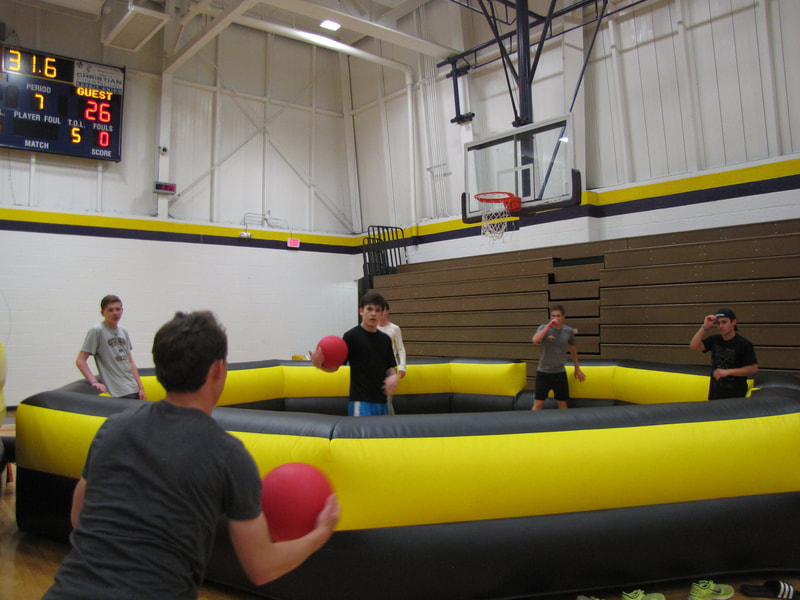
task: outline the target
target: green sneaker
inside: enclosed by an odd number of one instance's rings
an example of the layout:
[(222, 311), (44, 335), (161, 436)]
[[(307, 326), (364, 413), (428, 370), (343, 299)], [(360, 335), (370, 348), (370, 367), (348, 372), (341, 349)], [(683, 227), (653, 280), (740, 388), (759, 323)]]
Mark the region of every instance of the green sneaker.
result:
[(643, 590), (639, 589), (631, 592), (622, 592), (622, 600), (665, 600), (665, 595), (658, 593), (645, 593)]
[(710, 580), (702, 580), (692, 584), (689, 592), (688, 600), (727, 600), (733, 597), (734, 593), (734, 589), (731, 585), (717, 584)]

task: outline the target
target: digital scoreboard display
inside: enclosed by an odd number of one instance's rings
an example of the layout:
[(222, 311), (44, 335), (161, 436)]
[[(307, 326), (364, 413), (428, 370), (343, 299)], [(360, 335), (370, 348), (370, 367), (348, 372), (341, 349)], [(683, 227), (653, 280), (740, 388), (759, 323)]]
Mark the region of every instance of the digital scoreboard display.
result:
[(43, 152), (119, 162), (121, 158), (122, 111), (125, 73), (124, 69), (0, 44), (2, 51), (2, 62), (0, 66), (0, 146), (24, 150)]

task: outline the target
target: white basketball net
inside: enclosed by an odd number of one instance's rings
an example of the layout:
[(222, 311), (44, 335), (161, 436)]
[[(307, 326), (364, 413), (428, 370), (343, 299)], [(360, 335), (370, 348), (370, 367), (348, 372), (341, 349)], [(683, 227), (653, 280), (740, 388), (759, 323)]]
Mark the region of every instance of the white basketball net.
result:
[(482, 193), (477, 199), (480, 206), (482, 217), (481, 235), (487, 237), (493, 242), (502, 239), (506, 231), (510, 212), (507, 204), (508, 198), (507, 194), (499, 192), (494, 193)]

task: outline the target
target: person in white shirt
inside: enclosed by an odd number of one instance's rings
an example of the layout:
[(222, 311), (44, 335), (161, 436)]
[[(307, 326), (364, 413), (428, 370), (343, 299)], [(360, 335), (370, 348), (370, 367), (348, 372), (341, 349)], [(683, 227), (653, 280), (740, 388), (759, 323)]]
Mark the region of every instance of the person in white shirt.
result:
[[(391, 339), (397, 365), (398, 378), (404, 378), (407, 370), (406, 361), (406, 351), (403, 342), (401, 330), (399, 326), (389, 321), (389, 316), (390, 308), (388, 302), (386, 302), (379, 318), (378, 329), (389, 336)], [(390, 415), (395, 414), (391, 395), (387, 397), (387, 401)]]

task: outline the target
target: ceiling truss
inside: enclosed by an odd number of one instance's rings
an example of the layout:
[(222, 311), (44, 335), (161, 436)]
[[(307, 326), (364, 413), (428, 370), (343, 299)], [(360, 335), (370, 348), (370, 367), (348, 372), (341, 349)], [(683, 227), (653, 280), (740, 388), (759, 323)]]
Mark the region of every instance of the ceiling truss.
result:
[[(574, 20), (579, 28), (594, 24), (594, 29), (569, 108), (570, 113), (576, 100), (598, 31), (604, 19), (617, 12), (648, 1), (644, 0), (632, 0), (624, 6), (608, 12), (608, 0), (576, 0), (556, 10), (557, 0), (550, 0), (545, 15), (530, 9), (528, 0), (449, 0), (483, 15), (492, 33), (492, 39), (459, 53), (454, 54), (436, 65), (440, 68), (449, 68), (448, 78), (452, 79), (454, 90), (455, 116), (451, 119), (452, 123), (460, 124), (470, 122), (474, 117), (474, 113), (462, 113), (458, 80), (472, 71), (497, 60), (502, 60), (508, 89), (515, 118), (512, 124), (515, 128), (533, 123), (532, 85), (538, 64), (545, 42), (576, 28), (555, 30), (554, 23), (564, 17), (573, 13), (579, 15)], [(503, 33), (510, 25), (514, 28)], [(516, 54), (516, 67), (513, 59)]]

